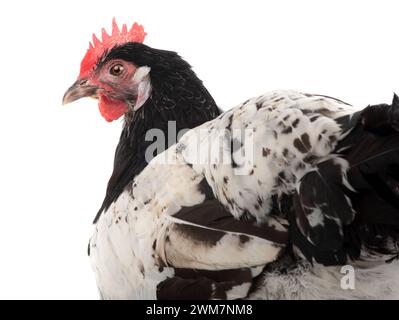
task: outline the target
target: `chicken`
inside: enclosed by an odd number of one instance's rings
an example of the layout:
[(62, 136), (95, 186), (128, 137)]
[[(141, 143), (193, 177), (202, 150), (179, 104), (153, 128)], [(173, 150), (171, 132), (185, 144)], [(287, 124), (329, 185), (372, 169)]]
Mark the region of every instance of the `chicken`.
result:
[[(291, 285), (289, 289), (283, 286), (307, 274), (316, 298), (323, 296), (316, 284), (331, 281), (327, 275), (338, 266), (350, 264), (361, 269), (371, 287), (374, 281), (396, 283), (392, 278), (396, 266), (399, 214), (399, 126), (399, 98), (395, 95), (392, 104), (369, 106), (363, 110), (331, 97), (288, 91), (275, 91), (250, 99), (223, 114), (208, 92), (187, 63), (175, 53), (151, 48), (142, 43), (145, 36), (143, 28), (135, 23), (129, 31), (125, 26), (120, 30), (114, 20), (111, 36), (103, 32), (102, 42), (93, 35), (93, 41), (82, 62), (78, 80), (65, 93), (63, 102), (68, 103), (83, 97), (98, 98), (100, 112), (108, 122), (124, 116), (124, 127), (115, 153), (114, 170), (109, 181), (104, 201), (94, 221), (94, 232), (89, 244), (89, 253), (101, 297), (105, 299), (171, 299), (194, 298), (208, 299), (267, 298), (291, 298), (300, 296), (300, 288)], [(374, 297), (380, 293), (367, 287), (353, 297)], [(168, 138), (168, 148), (149, 139), (160, 135)], [(331, 298), (346, 297), (344, 291), (327, 292)], [(169, 139), (170, 135), (177, 134), (179, 139)], [(390, 291), (395, 297), (397, 288)]]

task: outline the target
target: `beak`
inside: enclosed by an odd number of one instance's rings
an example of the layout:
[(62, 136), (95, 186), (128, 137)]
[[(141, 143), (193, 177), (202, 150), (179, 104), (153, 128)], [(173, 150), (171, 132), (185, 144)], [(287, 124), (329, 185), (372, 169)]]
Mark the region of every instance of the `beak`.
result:
[(68, 104), (77, 100), (84, 97), (91, 97), (95, 98), (97, 97), (97, 93), (99, 89), (98, 87), (90, 84), (88, 80), (84, 80), (80, 79), (81, 80), (78, 80), (65, 92), (62, 103), (64, 105)]

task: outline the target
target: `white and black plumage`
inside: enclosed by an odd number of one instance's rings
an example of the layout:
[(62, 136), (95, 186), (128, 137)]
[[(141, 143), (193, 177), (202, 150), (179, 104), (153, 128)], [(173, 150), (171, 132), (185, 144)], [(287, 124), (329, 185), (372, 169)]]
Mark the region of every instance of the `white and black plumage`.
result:
[[(392, 105), (370, 106), (361, 111), (337, 99), (291, 91), (276, 91), (251, 99), (222, 115), (209, 94), (187, 64), (174, 53), (153, 49), (138, 43), (127, 43), (104, 53), (92, 71), (97, 75), (114, 59), (127, 70), (130, 64), (138, 68), (150, 68), (149, 79), (151, 90), (142, 106), (136, 110), (138, 96), (124, 87), (124, 100), (129, 107), (125, 113), (125, 124), (115, 156), (114, 171), (109, 183), (105, 200), (95, 220), (94, 233), (89, 244), (89, 253), (102, 299), (166, 299), (191, 298), (212, 299), (261, 298), (399, 298), (396, 264), (399, 215), (398, 173), (399, 153), (399, 98), (395, 95)], [(167, 122), (175, 120), (178, 128), (192, 128), (174, 145), (147, 163), (143, 154), (150, 143), (143, 138), (149, 129), (157, 128), (168, 134)], [(98, 96), (102, 89), (92, 78), (81, 79), (65, 95), (64, 101), (68, 102), (84, 96)], [(225, 133), (247, 128), (253, 142), (253, 162), (248, 166), (239, 162), (237, 158), (247, 142), (239, 139), (232, 143)], [(349, 292), (339, 289), (339, 265), (351, 264), (358, 268), (357, 283), (359, 289)], [(223, 149), (228, 161), (220, 163), (211, 158), (219, 152), (207, 153), (215, 141), (223, 141), (215, 147)], [(107, 93), (114, 89), (113, 99), (122, 99), (115, 79)], [(206, 157), (198, 164), (197, 157)]]

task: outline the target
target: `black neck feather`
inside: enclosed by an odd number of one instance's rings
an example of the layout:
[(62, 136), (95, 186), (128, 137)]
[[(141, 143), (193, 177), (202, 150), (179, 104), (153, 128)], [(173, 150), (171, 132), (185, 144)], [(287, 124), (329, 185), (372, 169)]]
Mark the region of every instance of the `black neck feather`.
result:
[(216, 117), (220, 112), (214, 100), (187, 63), (173, 52), (158, 50), (139, 44), (131, 44), (134, 48), (124, 46), (111, 51), (103, 61), (114, 58), (120, 58), (133, 61), (137, 66), (146, 65), (152, 68), (150, 73), (152, 90), (151, 96), (147, 101), (137, 112), (128, 115), (115, 154), (113, 173), (108, 183), (106, 194), (103, 203), (94, 220), (94, 224), (103, 211), (108, 209), (111, 204), (116, 200), (126, 187), (148, 164), (145, 158), (146, 149), (154, 141), (145, 141), (146, 132), (151, 129), (159, 129), (163, 132), (167, 142), (169, 121), (176, 121), (176, 133), (183, 129), (193, 128)]

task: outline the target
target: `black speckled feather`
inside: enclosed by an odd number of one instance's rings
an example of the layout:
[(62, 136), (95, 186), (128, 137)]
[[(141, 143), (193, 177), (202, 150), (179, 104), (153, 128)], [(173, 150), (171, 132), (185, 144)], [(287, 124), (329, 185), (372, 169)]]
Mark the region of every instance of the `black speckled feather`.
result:
[[(317, 165), (317, 171), (308, 174), (303, 178), (299, 193), (295, 193), (294, 197), (284, 197), (285, 207), (290, 217), (290, 236), (293, 242), (310, 261), (314, 260), (325, 265), (346, 264), (349, 258), (356, 259), (360, 257), (362, 250), (371, 250), (371, 252), (394, 256), (398, 254), (397, 243), (399, 239), (399, 126), (399, 99), (395, 94), (392, 105), (382, 104), (368, 107), (350, 117), (346, 117), (338, 120), (344, 128), (352, 132), (336, 146), (337, 154), (348, 162), (347, 177), (350, 187), (343, 183), (341, 170), (334, 170), (334, 161), (330, 160)], [(308, 219), (309, 215), (308, 211), (315, 207), (322, 208), (324, 221), (316, 226), (310, 227)]]

